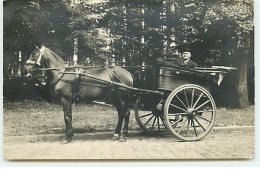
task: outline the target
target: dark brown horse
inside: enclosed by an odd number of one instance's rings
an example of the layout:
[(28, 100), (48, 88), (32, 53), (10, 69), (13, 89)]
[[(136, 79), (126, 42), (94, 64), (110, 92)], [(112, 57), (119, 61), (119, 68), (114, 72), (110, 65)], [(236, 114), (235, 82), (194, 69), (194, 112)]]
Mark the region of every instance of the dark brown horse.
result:
[[(51, 50), (45, 46), (41, 46), (41, 48), (37, 48), (30, 56), (28, 60), (26, 61), (25, 68), (28, 74), (32, 74), (30, 72), (35, 66), (52, 69), (48, 73), (47, 77), (54, 92), (57, 97), (61, 98), (61, 103), (63, 107), (64, 117), (66, 128), (66, 138), (65, 142), (71, 142), (73, 134), (72, 125), (72, 105), (76, 96), (80, 99), (89, 99), (93, 100), (97, 99), (101, 99), (105, 97), (109, 97), (113, 104), (116, 108), (118, 112), (118, 122), (113, 139), (119, 139), (119, 141), (125, 141), (127, 136), (128, 130), (128, 125), (130, 113), (129, 108), (129, 93), (120, 90), (115, 87), (112, 87), (108, 84), (111, 81), (115, 81), (119, 82), (124, 85), (129, 86), (133, 86), (133, 79), (131, 73), (122, 68), (118, 67), (96, 68), (92, 68), (84, 69), (81, 73), (75, 74), (75, 68), (70, 68), (66, 67), (65, 62), (56, 54)], [(93, 76), (101, 80), (94, 79), (84, 75), (79, 74), (85, 74)], [(124, 120), (124, 125), (123, 132), (121, 135), (121, 128)], [(108, 81), (108, 83), (102, 81)], [(97, 116), (92, 118), (98, 118)]]

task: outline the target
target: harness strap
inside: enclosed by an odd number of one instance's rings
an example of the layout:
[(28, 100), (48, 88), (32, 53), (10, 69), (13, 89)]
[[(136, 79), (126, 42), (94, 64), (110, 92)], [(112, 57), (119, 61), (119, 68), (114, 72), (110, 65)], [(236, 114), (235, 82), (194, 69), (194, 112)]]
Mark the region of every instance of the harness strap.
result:
[(80, 68), (76, 68), (75, 71), (75, 78), (77, 81), (76, 92), (74, 96), (73, 96), (75, 100), (75, 97), (78, 101), (80, 95), (80, 91), (79, 93), (80, 87), (80, 82), (82, 74), (81, 76), (81, 74), (82, 70)]
[(54, 85), (63, 77), (64, 73), (62, 72), (65, 72), (68, 66), (68, 64), (67, 64), (63, 66), (55, 77), (52, 79), (51, 84)]
[(113, 70), (106, 67), (105, 68), (108, 72), (110, 76), (111, 81), (116, 82), (118, 81), (114, 80), (114, 78), (115, 76), (117, 80), (121, 83), (123, 83), (119, 78), (113, 71)]

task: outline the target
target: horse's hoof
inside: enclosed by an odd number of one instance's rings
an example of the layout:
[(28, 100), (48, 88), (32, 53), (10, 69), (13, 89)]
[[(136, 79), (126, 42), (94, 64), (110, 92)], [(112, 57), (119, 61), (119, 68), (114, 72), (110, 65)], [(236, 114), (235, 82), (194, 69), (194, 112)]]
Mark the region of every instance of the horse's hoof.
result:
[(62, 140), (61, 143), (62, 144), (67, 144), (72, 142), (72, 139), (70, 138), (66, 138)]
[(117, 134), (114, 134), (112, 140), (115, 141), (119, 140), (120, 138), (121, 137)]
[(128, 137), (123, 137), (121, 136), (119, 140), (119, 142), (126, 142), (127, 138)]

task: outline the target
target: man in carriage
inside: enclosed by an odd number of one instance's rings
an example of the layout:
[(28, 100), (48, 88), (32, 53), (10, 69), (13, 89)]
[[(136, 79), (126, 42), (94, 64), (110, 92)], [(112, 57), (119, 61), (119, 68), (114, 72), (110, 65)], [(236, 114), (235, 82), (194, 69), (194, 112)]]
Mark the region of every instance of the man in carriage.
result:
[(191, 49), (187, 47), (181, 47), (180, 50), (180, 54), (178, 47), (172, 45), (169, 57), (166, 58), (168, 59), (164, 59), (160, 57), (156, 59), (157, 65), (167, 67), (182, 67), (190, 69), (192, 69), (196, 67), (198, 67), (197, 63), (191, 60), (192, 53), (191, 55)]

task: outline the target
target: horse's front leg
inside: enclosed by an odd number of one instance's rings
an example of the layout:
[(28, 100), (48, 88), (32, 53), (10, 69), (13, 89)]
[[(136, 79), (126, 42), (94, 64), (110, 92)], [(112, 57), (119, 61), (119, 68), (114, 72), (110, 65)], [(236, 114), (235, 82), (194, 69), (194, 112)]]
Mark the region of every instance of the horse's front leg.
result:
[(115, 132), (113, 136), (113, 140), (118, 140), (120, 137), (121, 133), (121, 129), (124, 117), (122, 113), (121, 108), (118, 106), (116, 106), (118, 113), (118, 121), (117, 126), (115, 130)]
[(128, 126), (129, 122), (130, 112), (128, 108), (128, 105), (125, 106), (127, 106), (127, 110), (126, 108), (123, 114), (124, 116), (124, 123), (123, 132), (120, 138), (119, 142), (125, 142), (127, 138), (128, 132)]
[[(118, 140), (118, 138), (120, 142), (125, 142), (127, 137), (128, 131), (128, 127), (130, 112), (129, 110), (128, 95), (120, 93), (118, 93), (115, 95), (117, 96), (112, 99), (115, 101), (114, 104), (118, 112), (118, 117), (119, 117), (117, 126), (115, 132), (114, 137), (113, 135), (113, 140)], [(121, 130), (123, 122), (124, 120), (124, 125), (123, 132), (121, 135)]]
[[(127, 138), (128, 132), (128, 126), (130, 113), (128, 103), (128, 97), (122, 96), (117, 100), (119, 101), (117, 105), (116, 106), (118, 113), (119, 118), (118, 122), (113, 139), (119, 139), (120, 142), (125, 142)], [(124, 121), (123, 133), (121, 135), (121, 129), (123, 121)]]
[(64, 143), (70, 143), (72, 140), (73, 133), (72, 126), (72, 101), (71, 99), (61, 98), (62, 106), (63, 106), (64, 118), (66, 129), (66, 137), (65, 141), (62, 142)]

